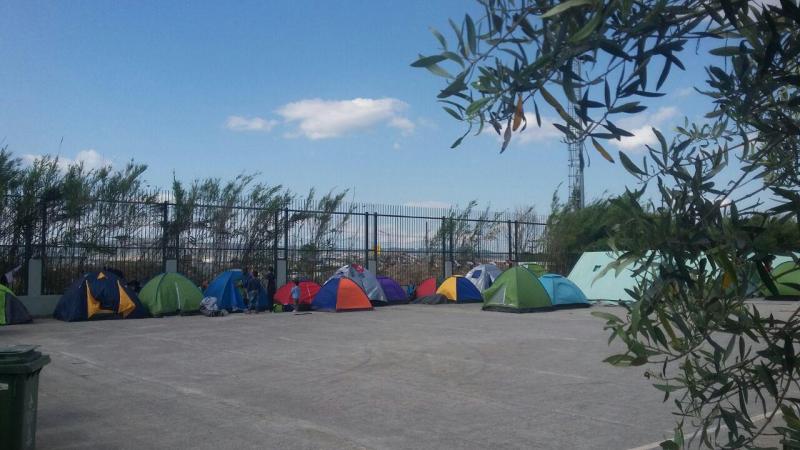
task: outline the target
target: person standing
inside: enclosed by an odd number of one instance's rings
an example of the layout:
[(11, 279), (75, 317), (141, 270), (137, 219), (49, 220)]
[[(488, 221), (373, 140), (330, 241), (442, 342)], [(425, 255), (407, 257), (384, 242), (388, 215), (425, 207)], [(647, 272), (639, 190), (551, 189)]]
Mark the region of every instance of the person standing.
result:
[(258, 294), (263, 288), (259, 279), (258, 271), (253, 270), (251, 274), (248, 278), (245, 286), (249, 303), (248, 304), (248, 313), (258, 313)]
[(293, 280), (294, 285), (291, 290), (291, 296), (293, 303), (295, 312), (299, 312), (299, 303), (301, 292), (299, 285), (299, 280)]
[(273, 311), (274, 297), (276, 290), (276, 279), (273, 268), (274, 267), (270, 266), (266, 275), (267, 302), (267, 311), (271, 312)]

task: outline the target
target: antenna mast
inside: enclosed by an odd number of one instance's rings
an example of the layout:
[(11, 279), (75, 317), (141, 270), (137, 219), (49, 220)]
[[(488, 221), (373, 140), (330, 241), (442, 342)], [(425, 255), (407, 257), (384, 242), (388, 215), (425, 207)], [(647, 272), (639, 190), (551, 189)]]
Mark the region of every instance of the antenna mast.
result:
[[(582, 139), (575, 139), (567, 138), (568, 154), (569, 160), (568, 164), (569, 170), (569, 205), (574, 209), (583, 209), (585, 201), (584, 198), (585, 193), (584, 188), (584, 143)], [(574, 102), (569, 102), (568, 109), (568, 114), (577, 122), (580, 120), (576, 113)], [(578, 99), (582, 98), (582, 88), (578, 85), (573, 86), (574, 98)], [(580, 64), (577, 59), (573, 59), (572, 64), (572, 71), (579, 74), (580, 68)], [(577, 136), (578, 131), (571, 127)]]

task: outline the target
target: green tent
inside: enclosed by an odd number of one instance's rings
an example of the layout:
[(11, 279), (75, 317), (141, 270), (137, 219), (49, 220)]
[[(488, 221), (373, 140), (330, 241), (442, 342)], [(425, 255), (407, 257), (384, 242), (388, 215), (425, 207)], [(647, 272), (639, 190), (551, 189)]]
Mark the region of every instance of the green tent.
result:
[(139, 294), (139, 298), (143, 306), (148, 309), (154, 317), (172, 314), (182, 314), (198, 312), (203, 296), (202, 291), (188, 279), (178, 273), (165, 273), (156, 276), (146, 283)]
[(772, 275), (775, 281), (780, 296), (800, 297), (800, 290), (792, 286), (787, 285), (786, 283), (800, 285), (800, 267), (792, 261), (785, 261), (775, 267), (772, 271)]
[(548, 273), (544, 266), (538, 263), (534, 262), (521, 262), (517, 264), (531, 271), (538, 277), (540, 277), (546, 273)]
[(505, 271), (497, 278), (491, 287), (484, 292), (484, 310), (511, 312), (530, 312), (552, 308), (551, 300), (544, 287), (534, 273), (524, 267), (516, 266)]
[(20, 300), (16, 298), (11, 290), (0, 283), (0, 325), (8, 325), (24, 323), (28, 323), (32, 321), (30, 314)]

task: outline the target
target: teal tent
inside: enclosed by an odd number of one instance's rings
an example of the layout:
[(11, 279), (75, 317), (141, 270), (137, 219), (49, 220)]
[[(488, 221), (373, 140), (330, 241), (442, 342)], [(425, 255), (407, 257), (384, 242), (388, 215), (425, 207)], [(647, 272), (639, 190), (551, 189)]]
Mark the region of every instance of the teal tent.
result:
[(575, 284), (583, 293), (587, 299), (597, 301), (634, 302), (632, 298), (624, 289), (633, 289), (636, 285), (636, 281), (633, 277), (631, 268), (625, 268), (617, 274), (612, 268), (600, 278), (596, 278), (608, 265), (616, 260), (614, 254), (609, 252), (584, 252), (575, 265), (567, 278)]

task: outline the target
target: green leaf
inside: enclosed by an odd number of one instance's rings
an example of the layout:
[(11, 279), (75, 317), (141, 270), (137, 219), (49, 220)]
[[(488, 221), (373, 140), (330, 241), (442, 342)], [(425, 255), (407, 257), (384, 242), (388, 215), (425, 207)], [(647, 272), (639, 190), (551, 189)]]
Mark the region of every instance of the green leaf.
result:
[(427, 70), (434, 74), (445, 78), (452, 79), (453, 75), (448, 72), (440, 66), (437, 64), (433, 64), (426, 67)]
[(419, 56), (421, 57), (410, 65), (413, 67), (422, 68), (426, 68), (431, 65), (436, 64), (443, 61), (448, 58), (442, 55), (435, 55), (431, 56)]
[(613, 355), (603, 360), (603, 362), (608, 363), (614, 366), (621, 367), (631, 366), (635, 362), (635, 358), (629, 355), (619, 354), (617, 355)]
[(473, 102), (467, 107), (466, 111), (466, 115), (470, 117), (474, 116), (483, 109), (482, 108), (495, 99), (492, 97), (483, 97)]
[(622, 323), (621, 319), (614, 315), (609, 313), (598, 311), (593, 311), (590, 315), (612, 322)]
[(578, 31), (571, 36), (569, 40), (570, 42), (575, 43), (583, 40), (590, 36), (598, 27), (602, 22), (605, 16), (599, 12), (594, 14), (590, 20)]
[(619, 156), (623, 166), (628, 172), (634, 175), (638, 175), (647, 176), (647, 173), (643, 171), (631, 161), (627, 155), (620, 150)]
[(449, 107), (443, 107), (443, 109), (447, 112), (453, 117), (458, 120), (463, 120), (463, 117), (457, 112), (451, 108)]
[(436, 29), (432, 27), (429, 28), (432, 34), (434, 35), (441, 45), (443, 50), (447, 50), (447, 46), (446, 41), (443, 35)]
[(667, 450), (680, 450), (680, 446), (672, 440), (668, 440), (664, 441), (659, 444), (662, 449)]
[(764, 385), (767, 390), (772, 397), (777, 397), (778, 393), (777, 386), (768, 368), (762, 363), (756, 367), (756, 372), (759, 379)]
[(467, 42), (469, 49), (470, 53), (476, 54), (477, 42), (475, 26), (473, 21), (469, 15), (465, 15), (465, 20), (467, 35)]
[(709, 51), (712, 55), (721, 56), (727, 57), (732, 56), (742, 55), (742, 52), (739, 46), (726, 46), (722, 47), (716, 48)]
[(644, 111), (646, 108), (645, 106), (641, 106), (638, 101), (634, 101), (636, 102), (631, 102), (620, 105), (609, 110), (609, 113), (613, 114), (622, 112), (625, 113), (636, 113)]
[(602, 145), (596, 140), (594, 138), (590, 138), (596, 150), (600, 153), (603, 158), (612, 163), (616, 162), (615, 161)]
[(461, 92), (467, 89), (467, 86), (464, 80), (466, 73), (462, 73), (449, 85), (436, 96), (439, 98), (445, 98)]
[(653, 133), (655, 134), (660, 144), (662, 154), (666, 154), (667, 150), (667, 143), (665, 138), (661, 132), (655, 128), (652, 128)]
[(593, 2), (590, 0), (568, 0), (561, 3), (550, 9), (540, 16), (544, 19), (552, 17), (562, 13), (572, 8), (591, 4)]

